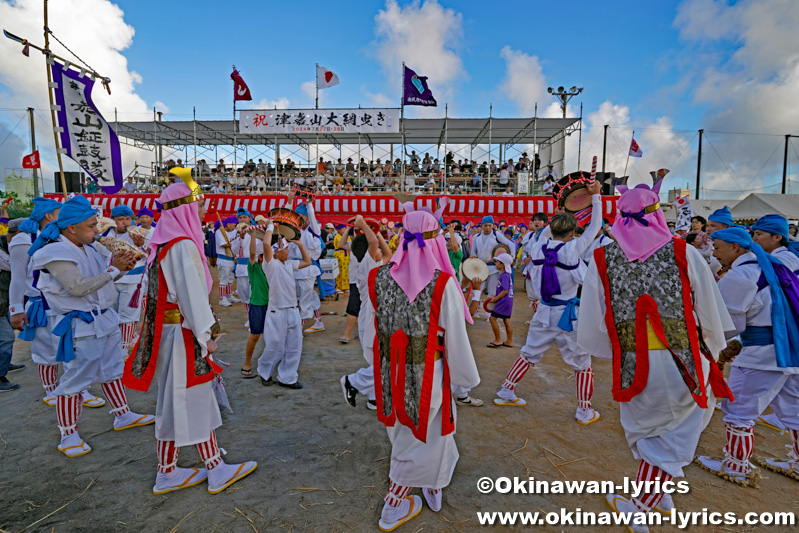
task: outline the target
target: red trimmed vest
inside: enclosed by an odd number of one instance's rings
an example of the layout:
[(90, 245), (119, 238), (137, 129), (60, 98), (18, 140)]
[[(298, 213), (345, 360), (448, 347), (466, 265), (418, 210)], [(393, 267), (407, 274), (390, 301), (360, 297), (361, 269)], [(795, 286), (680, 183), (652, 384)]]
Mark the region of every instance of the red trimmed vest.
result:
[(685, 384), (700, 407), (707, 408), (707, 394), (701, 361), (703, 356), (710, 361), (710, 384), (716, 397), (732, 397), (721, 373), (699, 334), (694, 312), (690, 283), (687, 270), (686, 243), (681, 239), (673, 239), (644, 261), (629, 261), (618, 244), (614, 242), (595, 251), (594, 256), (604, 289), (606, 313), (605, 320), (613, 351), (613, 398), (620, 402), (629, 401), (645, 389), (649, 376), (649, 343), (648, 322), (662, 346), (669, 351)]
[[(160, 268), (160, 264), (173, 244), (189, 237), (181, 237), (159, 246), (156, 258), (148, 270), (148, 291), (145, 308), (145, 315), (138, 341), (126, 362), (123, 377), (123, 384), (128, 388), (145, 392), (149, 389), (155, 374), (164, 322), (165, 312), (170, 309), (178, 309), (178, 303), (167, 303), (168, 288), (163, 274)], [(213, 379), (214, 375), (222, 372), (222, 368), (207, 357), (203, 357), (201, 348), (190, 329), (181, 327), (185, 350), (187, 355), (186, 362), (187, 387), (209, 382)]]
[(447, 282), (452, 276), (437, 270), (432, 281), (410, 302), (407, 295), (390, 275), (390, 264), (371, 270), (369, 278), (369, 288), (371, 300), (375, 309), (376, 337), (374, 344), (374, 376), (378, 419), (387, 426), (393, 427), (396, 421), (411, 429), (415, 437), (422, 442), (426, 442), (433, 385), (434, 365), (436, 360), (443, 358), (444, 372), (442, 387), (442, 422), (441, 435), (447, 435), (454, 431), (454, 420), (448, 367), (444, 352), (443, 330), (438, 325), (442, 295)]

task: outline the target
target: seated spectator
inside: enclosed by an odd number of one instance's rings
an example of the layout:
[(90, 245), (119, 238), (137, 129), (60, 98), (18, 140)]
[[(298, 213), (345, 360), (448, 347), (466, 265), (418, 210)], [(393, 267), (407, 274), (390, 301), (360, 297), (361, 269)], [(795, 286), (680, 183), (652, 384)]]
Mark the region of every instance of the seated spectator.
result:
[(323, 157), (320, 157), (316, 167), (316, 173), (319, 175), (324, 175), (326, 171), (326, 164), (324, 161)]
[(462, 194), (461, 187), (458, 185), (456, 185), (453, 190), (453, 192), (452, 194), (456, 195), (460, 195)]
[(255, 187), (259, 194), (266, 191), (267, 185), (265, 177), (262, 172), (258, 172), (255, 179)]
[(481, 176), (478, 174), (474, 174), (472, 177), (471, 182), (471, 186), (472, 190), (478, 190), (482, 188), (483, 181), (482, 180)]
[(401, 161), (398, 157), (394, 162), (393, 166), (393, 170), (395, 175), (400, 176), (402, 173), (402, 163)]
[(543, 194), (548, 195), (552, 194), (553, 189), (555, 184), (552, 177), (551, 176), (547, 176), (543, 185)]
[(498, 176), (497, 184), (503, 189), (509, 185), (509, 164), (504, 164), (500, 170)]
[(126, 183), (123, 185), (124, 189), (127, 194), (132, 194), (136, 192), (137, 188), (136, 184), (133, 182), (133, 178), (132, 177), (128, 177)]
[(332, 193), (334, 195), (343, 195), (344, 193), (342, 186), (340, 183), (336, 183), (334, 187), (334, 189)]
[(245, 165), (246, 174), (247, 173), (251, 175), (255, 170), (256, 169), (256, 165), (253, 161), (253, 159), (250, 159)]
[(341, 159), (339, 158), (334, 166), (334, 175), (336, 173), (342, 177), (345, 170), (345, 165), (343, 164)]
[(500, 195), (505, 196), (514, 196), (513, 191), (512, 193), (511, 187), (506, 187), (505, 191)]
[(416, 177), (413, 169), (409, 169), (408, 173), (405, 179), (405, 192), (414, 192), (416, 185), (415, 179)]
[(215, 180), (213, 185), (210, 190), (211, 194), (224, 194), (225, 191), (223, 186), (221, 184), (220, 180)]
[(490, 163), (490, 172), (492, 175), (496, 175), (498, 172), (498, 168), (494, 160), (491, 160)]
[(488, 167), (485, 161), (484, 160), (478, 168), (478, 173), (483, 176), (487, 175), (488, 171)]
[(461, 171), (460, 166), (461, 162), (459, 159), (458, 163), (452, 165), (451, 170), (451, 175), (456, 176), (460, 175)]
[(370, 191), (368, 186), (364, 185), (362, 188), (362, 189), (361, 193), (365, 195), (370, 195), (372, 194)]
[(227, 171), (227, 169), (223, 159), (220, 159), (217, 165), (216, 169), (219, 173), (224, 175)]
[(284, 167), (284, 172), (288, 175), (292, 174), (295, 170), (296, 166), (295, 165), (291, 160), (290, 158), (287, 158)]
[(511, 175), (515, 174), (515, 165), (513, 161), (513, 159), (509, 159), (507, 164), (507, 168), (509, 175)]
[(430, 170), (431, 172), (436, 174), (437, 175), (439, 174), (441, 170), (441, 166), (438, 159), (434, 159), (432, 165), (431, 163)]
[(345, 166), (346, 171), (349, 176), (353, 175), (355, 172), (355, 167), (352, 161), (352, 158), (348, 158), (347, 161), (346, 168)]
[(280, 159), (276, 160), (275, 168), (276, 176), (279, 177), (283, 177), (284, 175), (284, 166)]
[(393, 171), (393, 167), (389, 159), (387, 159), (383, 167), (383, 176), (388, 177), (392, 176)]

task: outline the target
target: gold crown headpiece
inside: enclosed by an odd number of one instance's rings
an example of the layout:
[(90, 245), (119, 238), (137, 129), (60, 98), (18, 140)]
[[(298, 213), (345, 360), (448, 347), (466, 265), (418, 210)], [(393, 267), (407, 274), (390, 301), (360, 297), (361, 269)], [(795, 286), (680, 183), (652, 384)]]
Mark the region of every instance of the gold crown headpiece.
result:
[(179, 177), (189, 188), (191, 192), (189, 196), (166, 202), (162, 206), (163, 209), (169, 209), (194, 202), (200, 200), (202, 197), (202, 190), (192, 177), (190, 168), (178, 167), (174, 167), (169, 170), (169, 172)]

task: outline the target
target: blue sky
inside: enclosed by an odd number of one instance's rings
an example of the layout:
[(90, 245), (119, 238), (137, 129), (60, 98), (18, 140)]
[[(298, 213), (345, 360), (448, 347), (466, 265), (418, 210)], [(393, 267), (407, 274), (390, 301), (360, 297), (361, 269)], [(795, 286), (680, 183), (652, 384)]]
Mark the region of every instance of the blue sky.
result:
[[(778, 192), (782, 169), (782, 137), (787, 133), (799, 134), (799, 31), (799, 2), (792, 0), (689, 0), (574, 2), (510, 1), (495, 5), (472, 1), (274, 2), (146, 1), (64, 0), (51, 3), (51, 28), (96, 69), (113, 78), (111, 97), (96, 89), (94, 99), (108, 115), (118, 108), (121, 118), (151, 120), (153, 105), (165, 111), (165, 120), (189, 119), (195, 105), (199, 119), (229, 118), (232, 113), (230, 70), (235, 63), (250, 87), (255, 101), (239, 109), (264, 105), (295, 108), (311, 107), (315, 62), (336, 71), (342, 84), (321, 92), (321, 107), (399, 106), (401, 60), (426, 77), (441, 107), (434, 109), (410, 108), (408, 116), (442, 116), (447, 102), (452, 117), (484, 117), (492, 103), (495, 117), (532, 116), (536, 101), (540, 117), (558, 113), (546, 86), (584, 86), (585, 92), (570, 102), (569, 115), (576, 116), (583, 103), (583, 168), (601, 148), (602, 124), (611, 124), (608, 165), (621, 174), (632, 129), (645, 155), (631, 163), (630, 175), (637, 179), (660, 167), (671, 168), (668, 187), (693, 183), (696, 165), (696, 129), (706, 129), (703, 175), (704, 197), (740, 197), (750, 192)], [(54, 166), (41, 55), (21, 56), (18, 45), (5, 39), (0, 42), (0, 141), (7, 136), (29, 104), (37, 108), (37, 125), (44, 164)], [(40, 0), (0, 0), (0, 20), (7, 30), (40, 41)], [(0, 147), (0, 168), (16, 166), (28, 143), (24, 123)], [(791, 149), (789, 175), (794, 192), (799, 192), (799, 147)], [(566, 148), (566, 171), (576, 170), (577, 138), (572, 136)], [(147, 156), (125, 147), (126, 171)]]

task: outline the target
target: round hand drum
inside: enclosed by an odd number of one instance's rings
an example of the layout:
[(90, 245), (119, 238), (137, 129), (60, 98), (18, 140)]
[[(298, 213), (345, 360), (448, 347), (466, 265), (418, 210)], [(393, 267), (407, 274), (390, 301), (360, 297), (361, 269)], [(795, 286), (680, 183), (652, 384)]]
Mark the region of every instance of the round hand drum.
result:
[(268, 212), (268, 217), (272, 219), (275, 223), (275, 228), (272, 239), (273, 243), (277, 242), (278, 237), (282, 236), (289, 241), (296, 240), (300, 238), (303, 221), (302, 215), (288, 208), (276, 208)]
[(471, 281), (478, 278), (485, 281), (489, 275), (489, 270), (487, 265), (481, 260), (477, 258), (468, 258), (462, 262), (460, 266), (461, 276), (469, 281)]
[(581, 171), (566, 175), (555, 184), (552, 194), (558, 203), (558, 207), (576, 216), (581, 226), (590, 222), (590, 216), (580, 216), (582, 212), (588, 210), (589, 215), (592, 204), (591, 195), (587, 188), (590, 180), (590, 173)]

